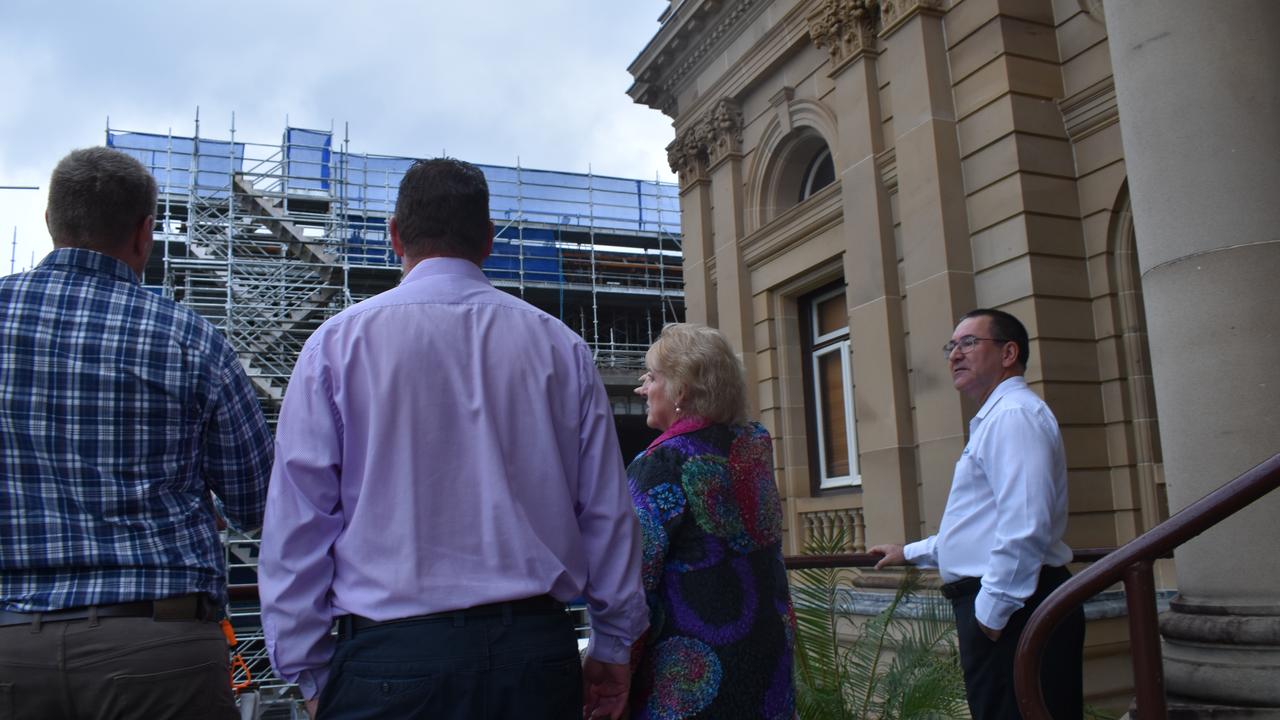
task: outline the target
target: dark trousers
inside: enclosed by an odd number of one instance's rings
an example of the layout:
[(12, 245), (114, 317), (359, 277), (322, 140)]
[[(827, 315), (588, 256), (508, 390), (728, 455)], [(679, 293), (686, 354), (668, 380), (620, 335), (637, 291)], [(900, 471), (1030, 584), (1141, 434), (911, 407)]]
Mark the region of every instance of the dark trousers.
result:
[(231, 694), (227, 641), (217, 623), (198, 620), (154, 620), (150, 618), (113, 618), (0, 626), (0, 717), (18, 720), (102, 720), (191, 718), (223, 720), (240, 717)]
[[(1047, 567), (1042, 570), (1036, 591), (1023, 607), (1011, 616), (998, 641), (992, 642), (980, 629), (973, 611), (978, 584), (972, 582), (972, 591), (951, 598), (956, 618), (960, 654), (969, 706), (974, 720), (1020, 720), (1014, 689), (1013, 672), (1015, 651), (1022, 632), (1030, 616), (1047, 596), (1071, 576), (1063, 567)], [(1082, 666), (1085, 620), (1082, 608), (1078, 609), (1063, 620), (1052, 635), (1043, 655), (1041, 685), (1046, 704), (1055, 720), (1079, 720), (1083, 714)]]
[(362, 627), (348, 619), (339, 621), (339, 641), (332, 661), (330, 678), (321, 693), (318, 713), (321, 720), (391, 719), (502, 720), (506, 719), (563, 720), (582, 717), (582, 683), (576, 635), (572, 618), (563, 611), (521, 611), (517, 604), (503, 603), (480, 610), (462, 611)]

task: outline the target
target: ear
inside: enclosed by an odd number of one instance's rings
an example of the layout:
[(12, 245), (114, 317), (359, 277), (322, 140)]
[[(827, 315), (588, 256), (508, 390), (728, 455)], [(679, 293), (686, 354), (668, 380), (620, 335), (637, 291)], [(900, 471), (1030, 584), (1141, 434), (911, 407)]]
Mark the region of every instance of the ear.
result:
[(148, 215), (137, 226), (124, 244), (107, 253), (126, 263), (134, 272), (140, 280), (144, 273), (145, 267), (154, 246), (153, 226), (154, 222), (154, 215)]
[(396, 219), (393, 215), (389, 222), (389, 232), (391, 240), (391, 244), (393, 251), (397, 257), (403, 259), (405, 255), (404, 245), (401, 240), (398, 224)]
[(1007, 369), (1017, 366), (1018, 348), (1018, 344), (1012, 341), (1008, 341), (1002, 346), (1001, 355), (1001, 359), (1002, 367)]
[(153, 214), (143, 219), (134, 234), (130, 248), (135, 257), (139, 259), (140, 265), (144, 266), (149, 258), (154, 246), (154, 226), (155, 218)]
[(489, 221), (489, 235), (487, 243), (483, 253), (480, 259), (481, 262), (486, 259), (492, 254), (496, 233), (496, 225), (491, 221)]

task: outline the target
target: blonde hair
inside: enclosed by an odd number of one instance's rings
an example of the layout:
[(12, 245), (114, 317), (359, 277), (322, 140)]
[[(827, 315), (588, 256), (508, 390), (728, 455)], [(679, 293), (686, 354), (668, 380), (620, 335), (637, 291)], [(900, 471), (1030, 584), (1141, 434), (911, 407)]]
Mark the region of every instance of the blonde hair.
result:
[(700, 416), (719, 423), (740, 424), (747, 421), (747, 392), (743, 367), (728, 341), (720, 331), (704, 325), (689, 323), (667, 324), (645, 355), (648, 369), (662, 373), (666, 378), (671, 398), (680, 398), (681, 414)]

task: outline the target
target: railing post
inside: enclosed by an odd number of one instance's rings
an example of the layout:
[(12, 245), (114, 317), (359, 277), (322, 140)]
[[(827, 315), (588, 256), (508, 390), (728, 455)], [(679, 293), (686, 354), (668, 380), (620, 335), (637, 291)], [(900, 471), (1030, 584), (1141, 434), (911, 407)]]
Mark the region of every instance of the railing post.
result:
[(1127, 567), (1124, 572), (1124, 581), (1134, 673), (1136, 716), (1141, 720), (1164, 720), (1167, 716), (1160, 638), (1159, 633), (1152, 560), (1142, 560)]

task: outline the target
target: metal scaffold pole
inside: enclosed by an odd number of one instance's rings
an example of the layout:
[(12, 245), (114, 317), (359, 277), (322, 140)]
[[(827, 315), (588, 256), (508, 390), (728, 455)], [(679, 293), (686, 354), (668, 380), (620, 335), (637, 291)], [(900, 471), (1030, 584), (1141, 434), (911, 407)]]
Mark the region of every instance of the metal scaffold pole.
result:
[(226, 314), (227, 334), (232, 336), (234, 324), (236, 320), (234, 313), (235, 261), (234, 243), (235, 225), (235, 204), (234, 181), (235, 157), (235, 113), (232, 112), (231, 119), (227, 181), (226, 189), (227, 217), (225, 224), (227, 271), (226, 294)]
[(598, 311), (598, 291), (596, 259), (594, 188), (593, 174), (590, 164), (588, 170), (588, 199), (589, 221), (589, 244), (590, 260), (593, 336), (594, 349), (597, 354), (600, 343)]

